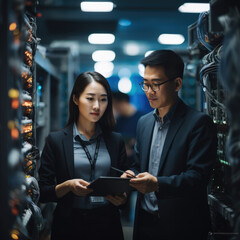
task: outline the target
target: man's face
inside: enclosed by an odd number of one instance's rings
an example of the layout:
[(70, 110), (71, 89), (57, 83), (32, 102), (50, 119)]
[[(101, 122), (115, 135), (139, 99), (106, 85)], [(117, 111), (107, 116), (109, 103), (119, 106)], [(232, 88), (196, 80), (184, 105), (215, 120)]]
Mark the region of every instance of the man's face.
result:
[[(159, 86), (161, 88), (157, 91), (153, 91), (150, 86), (148, 90), (148, 91), (145, 92), (148, 99), (151, 107), (154, 108), (163, 108), (172, 105), (176, 98), (177, 93), (179, 89), (177, 89), (175, 82), (175, 80), (172, 80), (165, 83)], [(145, 68), (144, 77), (144, 83), (148, 85), (154, 84), (158, 84), (168, 80), (170, 79), (166, 76), (163, 68), (159, 66), (148, 66)]]

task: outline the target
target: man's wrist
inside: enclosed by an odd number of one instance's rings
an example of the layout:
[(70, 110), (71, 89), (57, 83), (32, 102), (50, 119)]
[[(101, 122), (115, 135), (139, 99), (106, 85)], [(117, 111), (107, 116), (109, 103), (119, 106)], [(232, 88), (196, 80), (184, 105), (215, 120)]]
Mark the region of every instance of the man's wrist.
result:
[(154, 180), (155, 184), (155, 191), (158, 192), (159, 192), (158, 181), (157, 177), (155, 177), (155, 182)]

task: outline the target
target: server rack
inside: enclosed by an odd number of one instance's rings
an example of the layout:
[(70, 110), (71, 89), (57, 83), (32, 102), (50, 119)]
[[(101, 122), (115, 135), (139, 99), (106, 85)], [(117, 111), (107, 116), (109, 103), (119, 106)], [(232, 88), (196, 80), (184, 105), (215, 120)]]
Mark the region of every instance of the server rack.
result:
[[(226, 21), (236, 16), (232, 16), (232, 10), (240, 9), (239, 5), (236, 1), (212, 0), (210, 3), (210, 10), (200, 14), (198, 20), (189, 26), (188, 30), (189, 42), (188, 46), (191, 60), (190, 63), (195, 63), (196, 67), (196, 79), (200, 88), (199, 96), (201, 97), (200, 108), (211, 116), (216, 126), (218, 143), (217, 152), (217, 157), (213, 173), (208, 190), (208, 202), (210, 207), (212, 222), (212, 231), (209, 237), (211, 239), (239, 239), (239, 233), (235, 228), (235, 211), (233, 205), (232, 186), (232, 165), (226, 150), (226, 146), (229, 135), (229, 131), (231, 127), (229, 119), (228, 110), (226, 104), (226, 97), (228, 93), (221, 83), (219, 77), (219, 67), (221, 62), (223, 47), (223, 42), (226, 34), (226, 30), (218, 17), (223, 16)], [(229, 24), (228, 28), (232, 28)]]
[(1, 134), (0, 138), (1, 148), (1, 164), (0, 168), (1, 182), (1, 199), (3, 208), (1, 226), (1, 238), (6, 239), (39, 239), (39, 233), (41, 229), (42, 221), (42, 217), (40, 209), (38, 206), (39, 190), (36, 178), (36, 174), (39, 156), (39, 152), (36, 146), (35, 107), (36, 76), (35, 61), (35, 54), (38, 41), (36, 34), (36, 13), (37, 1), (33, 0), (21, 1), (1, 1), (1, 35), (0, 39), (1, 57), (1, 65), (0, 67), (2, 75), (1, 84), (1, 120), (0, 124)]

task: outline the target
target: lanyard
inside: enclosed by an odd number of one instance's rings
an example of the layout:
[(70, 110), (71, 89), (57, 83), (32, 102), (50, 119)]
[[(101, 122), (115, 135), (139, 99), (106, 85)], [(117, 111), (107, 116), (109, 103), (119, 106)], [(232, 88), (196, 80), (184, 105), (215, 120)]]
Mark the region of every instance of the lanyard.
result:
[(98, 155), (100, 144), (100, 137), (101, 139), (100, 134), (97, 138), (96, 146), (93, 160), (86, 145), (83, 140), (79, 137), (80, 143), (84, 150), (90, 163), (91, 167), (91, 173), (90, 180), (93, 180), (94, 171), (95, 169), (95, 165)]

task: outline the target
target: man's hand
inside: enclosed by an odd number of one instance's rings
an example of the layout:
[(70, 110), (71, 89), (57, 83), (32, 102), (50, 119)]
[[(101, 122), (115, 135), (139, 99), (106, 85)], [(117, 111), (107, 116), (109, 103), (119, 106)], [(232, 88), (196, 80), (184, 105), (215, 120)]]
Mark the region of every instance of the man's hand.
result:
[(144, 194), (151, 192), (158, 191), (158, 181), (156, 177), (147, 172), (145, 172), (137, 175), (136, 178), (132, 178), (130, 181), (130, 186), (134, 187), (136, 189), (140, 192)]
[[(135, 174), (134, 172), (130, 170), (126, 170), (125, 173), (124, 172), (121, 176), (121, 178), (131, 178), (136, 175)], [(128, 175), (128, 173), (129, 173), (129, 174)]]
[(123, 204), (127, 201), (127, 197), (126, 193), (121, 194), (123, 195), (109, 195), (105, 197), (108, 201), (110, 201), (113, 205), (118, 206)]

